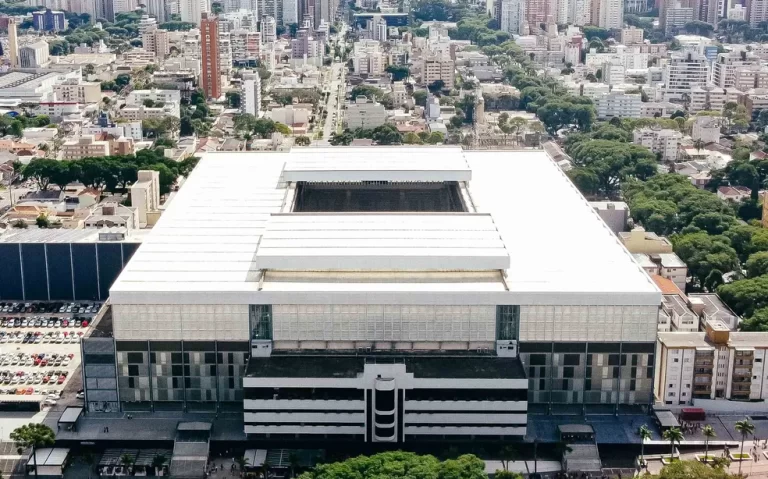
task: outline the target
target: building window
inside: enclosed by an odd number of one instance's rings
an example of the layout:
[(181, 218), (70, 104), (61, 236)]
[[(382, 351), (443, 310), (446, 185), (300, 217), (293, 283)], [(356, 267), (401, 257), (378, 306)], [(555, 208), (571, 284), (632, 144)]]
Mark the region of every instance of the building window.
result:
[(259, 340), (272, 340), (272, 316), (271, 305), (251, 305), (249, 310), (250, 314), (250, 320), (252, 331), (252, 339)]
[(518, 328), (520, 312), (520, 307), (511, 305), (499, 305), (497, 308), (497, 340), (516, 340), (518, 336)]

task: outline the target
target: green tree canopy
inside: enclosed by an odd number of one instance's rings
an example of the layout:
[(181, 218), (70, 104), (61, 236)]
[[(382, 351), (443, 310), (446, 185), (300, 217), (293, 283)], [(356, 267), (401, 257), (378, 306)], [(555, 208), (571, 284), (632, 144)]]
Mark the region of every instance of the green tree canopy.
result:
[(472, 455), (463, 455), (455, 459), (450, 459), (442, 462), (430, 455), (419, 455), (410, 452), (395, 451), (377, 454), (372, 456), (359, 456), (342, 462), (318, 465), (315, 469), (301, 474), (298, 479), (361, 479), (366, 478), (411, 479), (487, 479), (484, 469), (484, 462)]

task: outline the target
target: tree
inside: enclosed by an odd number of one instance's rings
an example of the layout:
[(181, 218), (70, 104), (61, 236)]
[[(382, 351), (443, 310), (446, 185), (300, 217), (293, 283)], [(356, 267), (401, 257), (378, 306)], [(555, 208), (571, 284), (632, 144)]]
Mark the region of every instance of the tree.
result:
[(710, 272), (704, 280), (703, 285), (707, 290), (711, 292), (715, 292), (717, 288), (724, 283), (723, 274), (720, 270), (714, 269), (710, 271)]
[(524, 479), (524, 478), (521, 474), (504, 470), (497, 470), (494, 475), (494, 479)]
[(645, 442), (650, 440), (652, 438), (652, 434), (650, 430), (646, 425), (642, 425), (638, 431), (641, 441), (641, 467), (645, 467), (644, 450)]
[(708, 454), (709, 440), (716, 437), (716, 433), (714, 429), (711, 425), (705, 425), (702, 429), (702, 433), (705, 438), (705, 462), (707, 462), (709, 458)]
[(755, 310), (751, 316), (740, 323), (740, 331), (761, 332), (768, 332), (768, 308), (763, 308)]
[(311, 139), (306, 136), (302, 135), (295, 138), (294, 143), (297, 146), (309, 146), (311, 143)]
[(50, 222), (46, 214), (42, 213), (36, 218), (36, 225), (40, 228), (45, 229), (50, 227)]
[(746, 262), (745, 267), (748, 278), (753, 278), (767, 274), (768, 274), (768, 251), (760, 251), (749, 256)]
[(671, 446), (670, 457), (670, 463), (674, 462), (675, 443), (680, 443), (684, 438), (682, 432), (677, 428), (671, 428), (663, 432), (662, 436), (665, 440), (669, 441)]
[(23, 136), (23, 132), (24, 126), (21, 121), (17, 120), (15, 120), (11, 122), (10, 127), (10, 131), (13, 136), (20, 138)]
[(43, 424), (33, 423), (18, 427), (10, 433), (10, 438), (18, 449), (20, 455), (24, 449), (32, 448), (32, 454), (35, 477), (38, 477), (36, 458), (36, 448), (52, 446), (55, 442), (55, 433), (51, 428)]
[(237, 464), (241, 475), (241, 477), (246, 467), (249, 463), (249, 459), (245, 457), (238, 457), (234, 459)]
[(124, 467), (126, 470), (126, 472), (130, 474), (132, 471), (132, 467), (135, 462), (135, 458), (132, 455), (128, 454), (123, 454), (120, 458), (120, 462)]
[(419, 106), (425, 107), (428, 95), (427, 91), (422, 90), (418, 90), (413, 93), (413, 99), (415, 104)]
[(435, 94), (439, 92), (445, 88), (445, 82), (442, 80), (436, 80), (434, 81), (428, 85), (428, 89), (431, 93)]
[(713, 270), (718, 270), (722, 272), (730, 272), (738, 267), (738, 257), (735, 250), (731, 246), (727, 236), (713, 236), (703, 232), (697, 232), (688, 234), (677, 235), (672, 238), (675, 253), (688, 265), (690, 274), (702, 285)]
[(744, 279), (720, 286), (717, 290), (718, 295), (722, 298), (735, 313), (743, 317), (750, 317), (760, 309), (768, 307), (768, 274), (754, 278)]
[(364, 96), (371, 100), (377, 100), (381, 99), (384, 94), (382, 90), (374, 86), (370, 85), (361, 84), (354, 87), (351, 92), (351, 98), (353, 101), (359, 96)]
[(409, 76), (410, 72), (409, 67), (402, 65), (391, 65), (386, 68), (386, 71), (392, 75), (392, 81), (401, 81), (405, 79)]
[(509, 471), (509, 463), (513, 462), (519, 458), (519, 452), (516, 447), (510, 445), (506, 445), (501, 449), (500, 454), (500, 460), (502, 464), (504, 471)]
[(414, 144), (418, 145), (423, 143), (422, 140), (416, 133), (412, 132), (407, 132), (403, 137), (403, 143), (406, 144)]
[[(741, 436), (740, 458), (743, 458), (744, 443), (747, 437), (755, 433), (755, 425), (751, 423), (746, 419), (736, 422), (734, 427), (736, 431), (740, 433), (742, 437)], [(739, 467), (738, 474), (741, 475), (742, 465), (743, 461), (739, 461)]]
[[(730, 474), (721, 467), (715, 468), (708, 466), (697, 461), (688, 461), (678, 460), (669, 465), (663, 467), (661, 471), (658, 475), (645, 475), (640, 477), (651, 479), (743, 479), (742, 475)], [(717, 459), (724, 459), (718, 457)]]
[(288, 126), (284, 124), (276, 121), (274, 126), (276, 131), (284, 135), (291, 135), (293, 134), (293, 130)]
[(96, 457), (92, 452), (87, 451), (82, 455), (82, 460), (88, 467), (88, 478), (90, 479), (92, 477), (93, 467), (96, 463)]
[(240, 108), (241, 104), (241, 94), (235, 91), (227, 92), (225, 96), (229, 107), (232, 108)]
[(167, 463), (167, 458), (165, 455), (161, 454), (157, 454), (153, 457), (152, 462), (152, 466), (155, 470), (157, 474), (157, 471), (162, 470)]
[(412, 452), (396, 451), (391, 451), (368, 456), (360, 456), (349, 459), (343, 462), (319, 465), (313, 469), (300, 475), (298, 479), (336, 479), (362, 477), (396, 479), (414, 478), (451, 479), (486, 479), (487, 475), (484, 471), (484, 463), (474, 455), (462, 455), (455, 459), (449, 459), (442, 462), (430, 455), (418, 455)]

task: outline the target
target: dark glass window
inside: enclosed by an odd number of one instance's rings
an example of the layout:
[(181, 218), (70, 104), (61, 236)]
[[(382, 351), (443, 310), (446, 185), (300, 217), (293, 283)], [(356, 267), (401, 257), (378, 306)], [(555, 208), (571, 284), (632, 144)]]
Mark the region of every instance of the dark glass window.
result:
[(252, 339), (261, 340), (272, 340), (272, 316), (271, 305), (250, 305), (250, 319), (252, 330)]
[(518, 328), (520, 313), (520, 307), (515, 305), (499, 305), (497, 308), (497, 340), (516, 340), (518, 337)]

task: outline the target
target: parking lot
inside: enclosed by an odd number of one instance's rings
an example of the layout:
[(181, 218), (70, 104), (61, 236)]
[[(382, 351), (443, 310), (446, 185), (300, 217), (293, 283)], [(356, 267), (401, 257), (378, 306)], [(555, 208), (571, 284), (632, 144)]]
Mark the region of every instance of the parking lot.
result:
[(80, 342), (82, 337), (87, 336), (92, 322), (102, 305), (98, 302), (34, 302), (30, 303), (6, 302), (0, 304), (0, 402), (41, 402), (44, 408), (56, 405), (62, 391), (80, 364)]

